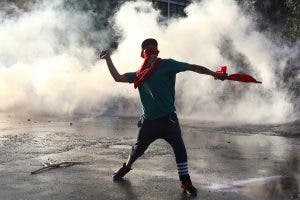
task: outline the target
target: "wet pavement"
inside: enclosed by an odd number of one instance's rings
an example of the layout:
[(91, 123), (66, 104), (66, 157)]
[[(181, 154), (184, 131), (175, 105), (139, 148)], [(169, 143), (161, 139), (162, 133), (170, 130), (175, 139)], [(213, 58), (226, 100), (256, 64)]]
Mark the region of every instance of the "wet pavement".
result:
[[(112, 181), (111, 176), (114, 170), (120, 166), (126, 160), (137, 135), (136, 118), (104, 117), (49, 118), (17, 118), (10, 116), (0, 117), (0, 199), (136, 199), (190, 199), (181, 193), (174, 156), (171, 148), (164, 140), (158, 140), (153, 143), (142, 157), (135, 163), (134, 168), (126, 177), (124, 182), (116, 183)], [(199, 191), (198, 199), (268, 199), (272, 200), (299, 199), (300, 171), (299, 163), (300, 157), (300, 122), (295, 122), (290, 124), (276, 125), (228, 125), (219, 123), (203, 122), (194, 122), (181, 120), (183, 137), (187, 148), (190, 174), (195, 185)], [(42, 167), (44, 163), (71, 162), (87, 162), (83, 164), (51, 169), (34, 175), (29, 173)]]

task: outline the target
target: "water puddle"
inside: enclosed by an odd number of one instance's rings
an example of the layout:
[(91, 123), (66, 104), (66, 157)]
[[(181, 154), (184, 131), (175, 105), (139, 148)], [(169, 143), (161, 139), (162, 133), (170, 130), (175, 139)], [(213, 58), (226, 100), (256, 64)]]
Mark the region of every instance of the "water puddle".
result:
[(235, 181), (219, 184), (213, 184), (207, 187), (208, 189), (213, 190), (226, 191), (242, 193), (245, 195), (255, 199), (264, 199), (281, 200), (296, 199), (299, 194), (299, 185), (295, 177), (291, 176), (272, 176), (270, 177), (265, 177), (253, 178), (242, 180)]

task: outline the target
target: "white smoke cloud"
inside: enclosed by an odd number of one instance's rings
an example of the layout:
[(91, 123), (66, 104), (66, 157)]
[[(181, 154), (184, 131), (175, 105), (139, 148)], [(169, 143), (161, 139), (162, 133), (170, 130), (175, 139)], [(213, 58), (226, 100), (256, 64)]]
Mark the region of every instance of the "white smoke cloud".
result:
[[(286, 48), (280, 48), (276, 46), (266, 37), (255, 29), (255, 25), (250, 18), (246, 16), (234, 1), (211, 0), (192, 4), (186, 9), (188, 16), (187, 18), (177, 19), (170, 21), (167, 27), (158, 25), (156, 21), (159, 15), (155, 10), (151, 9), (149, 3), (143, 2), (125, 4), (117, 14), (116, 21), (124, 32), (124, 40), (120, 46), (119, 50), (116, 54), (122, 58), (127, 56), (128, 60), (133, 60), (128, 53), (128, 49), (134, 44), (139, 44), (144, 38), (151, 37), (157, 38), (162, 57), (170, 57), (179, 60), (206, 66), (213, 70), (219, 66), (224, 64), (229, 66), (229, 73), (243, 71), (243, 66), (234, 66), (232, 61), (225, 58), (220, 51), (220, 44), (225, 37), (230, 39), (236, 51), (246, 56), (251, 67), (251, 71), (258, 79), (263, 81), (262, 85), (234, 83), (215, 81), (210, 77), (200, 76), (191, 72), (187, 72), (179, 76), (180, 81), (177, 85), (177, 93), (180, 98), (178, 105), (183, 116), (209, 120), (222, 120), (252, 122), (281, 122), (286, 120), (292, 113), (292, 106), (285, 92), (277, 89), (276, 82), (278, 82), (275, 71), (285, 63), (278, 60), (278, 56), (286, 55), (290, 50)], [(232, 86), (242, 94), (237, 95), (234, 91), (231, 91)], [(224, 95), (225, 100), (220, 103), (219, 97)], [(120, 59), (120, 63), (126, 63), (126, 60)], [(130, 54), (138, 55), (138, 51)], [(148, 12), (137, 12), (137, 10), (146, 11)]]
[(99, 42), (98, 46), (103, 48), (108, 45), (105, 41), (109, 41), (110, 33), (105, 30), (100, 31), (96, 31), (93, 26), (89, 13), (69, 11), (62, 8), (62, 1), (56, 1), (46, 1), (42, 4), (37, 5), (31, 12), (26, 12), (17, 18), (5, 19), (0, 25), (0, 102), (0, 110), (11, 112), (31, 114), (71, 114), (75, 112), (86, 113), (96, 110), (101, 113), (108, 97), (109, 97), (121, 92), (113, 88), (117, 85), (112, 83), (112, 79), (108, 76), (106, 68), (103, 63), (97, 66), (95, 50), (87, 41), (92, 40)]
[[(157, 22), (160, 16), (158, 11), (152, 8), (151, 3), (142, 1), (124, 3), (114, 17), (115, 26), (122, 31), (122, 38), (117, 50), (112, 55), (113, 61), (121, 73), (136, 71), (141, 64), (140, 51), (140, 44), (145, 38), (152, 37), (156, 38), (159, 43), (160, 56), (164, 58), (171, 58), (181, 61), (202, 65), (214, 70), (221, 65), (229, 65), (229, 74), (247, 69), (264, 84), (247, 84), (225, 81), (215, 81), (210, 77), (189, 72), (185, 72), (178, 75), (177, 90), (177, 101), (178, 113), (183, 117), (190, 117), (205, 120), (238, 121), (260, 123), (285, 122), (293, 113), (293, 108), (288, 96), (285, 92), (277, 88), (277, 77), (275, 72), (283, 69), (286, 59), (280, 59), (289, 54), (290, 49), (277, 47), (263, 34), (255, 29), (255, 25), (249, 16), (244, 15), (242, 11), (233, 0), (212, 0), (199, 3), (193, 3), (185, 9), (189, 17), (169, 20), (168, 25)], [(49, 2), (44, 6), (40, 6), (16, 19), (4, 20), (0, 25), (0, 111), (53, 114), (92, 113), (102, 114), (112, 111), (120, 115), (128, 114), (136, 115), (142, 111), (136, 109), (138, 100), (137, 91), (132, 89), (132, 85), (114, 83), (103, 60), (97, 62), (93, 47), (88, 43), (86, 38), (99, 42), (99, 48), (109, 45), (104, 41), (109, 41), (110, 34), (107, 30), (97, 31), (93, 26), (88, 13), (80, 12), (70, 12), (59, 7), (61, 1)], [(223, 55), (227, 48), (221, 48), (225, 38), (229, 40), (232, 49), (245, 57), (248, 66), (235, 66), (235, 61)]]

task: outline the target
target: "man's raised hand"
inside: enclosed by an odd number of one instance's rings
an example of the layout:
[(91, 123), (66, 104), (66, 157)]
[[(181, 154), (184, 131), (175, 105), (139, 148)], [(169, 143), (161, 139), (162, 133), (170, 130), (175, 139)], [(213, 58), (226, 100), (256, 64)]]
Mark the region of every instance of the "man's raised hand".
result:
[(216, 78), (223, 81), (227, 78), (228, 74), (226, 73), (227, 74), (221, 73), (215, 73), (214, 76)]
[(101, 51), (99, 55), (100, 59), (105, 59), (109, 57), (110, 57), (110, 51), (108, 50), (104, 50), (102, 51)]

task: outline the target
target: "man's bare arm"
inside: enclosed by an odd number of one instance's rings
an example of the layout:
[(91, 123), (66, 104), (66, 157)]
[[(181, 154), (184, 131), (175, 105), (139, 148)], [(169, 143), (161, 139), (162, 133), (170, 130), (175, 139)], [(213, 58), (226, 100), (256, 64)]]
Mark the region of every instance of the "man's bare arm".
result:
[(221, 80), (224, 80), (227, 76), (227, 74), (217, 73), (212, 71), (205, 67), (197, 65), (191, 64), (189, 65), (187, 70), (190, 71), (191, 71), (201, 74), (209, 75)]
[(123, 74), (119, 74), (118, 70), (115, 67), (110, 56), (110, 53), (107, 49), (106, 51), (102, 51), (100, 54), (100, 58), (103, 59), (105, 59), (110, 72), (110, 73), (116, 82), (126, 82), (128, 83), (129, 81), (125, 75)]

